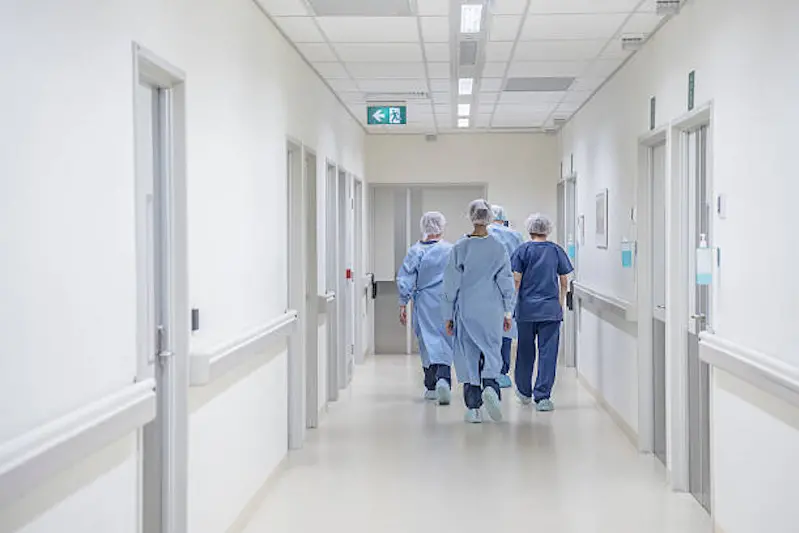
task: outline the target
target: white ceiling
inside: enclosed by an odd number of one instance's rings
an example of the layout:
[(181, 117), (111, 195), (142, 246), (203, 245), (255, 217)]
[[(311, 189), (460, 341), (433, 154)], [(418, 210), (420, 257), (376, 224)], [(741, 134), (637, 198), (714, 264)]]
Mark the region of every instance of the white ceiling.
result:
[[(663, 22), (655, 12), (655, 0), (482, 0), (487, 9), (481, 34), (474, 37), (479, 42), (478, 61), (474, 67), (459, 67), (460, 15), (460, 4), (480, 4), (481, 0), (256, 0), (355, 116), (372, 133), (430, 133), (484, 130), (539, 130), (554, 127), (556, 119), (568, 119), (631, 54), (620, 46), (623, 34), (650, 34)], [(408, 126), (367, 126), (366, 106), (369, 101), (392, 103), (408, 101)], [(576, 78), (566, 92), (503, 92), (508, 77), (539, 77)], [(458, 131), (458, 103), (471, 103), (470, 129)], [(470, 97), (458, 95), (458, 77), (474, 77), (474, 92)], [(318, 17), (313, 7), (326, 11)]]

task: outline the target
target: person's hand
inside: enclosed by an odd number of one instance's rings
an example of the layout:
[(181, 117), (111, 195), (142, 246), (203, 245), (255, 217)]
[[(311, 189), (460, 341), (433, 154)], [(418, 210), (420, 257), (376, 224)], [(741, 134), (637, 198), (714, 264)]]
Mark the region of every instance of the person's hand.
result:
[(402, 326), (406, 326), (407, 324), (407, 310), (406, 306), (401, 306), (400, 309), (400, 322)]
[(446, 322), (446, 330), (448, 335), (450, 336), (454, 336), (454, 323), (451, 319)]
[(503, 326), (505, 332), (507, 332), (511, 330), (512, 326), (512, 319), (505, 316)]

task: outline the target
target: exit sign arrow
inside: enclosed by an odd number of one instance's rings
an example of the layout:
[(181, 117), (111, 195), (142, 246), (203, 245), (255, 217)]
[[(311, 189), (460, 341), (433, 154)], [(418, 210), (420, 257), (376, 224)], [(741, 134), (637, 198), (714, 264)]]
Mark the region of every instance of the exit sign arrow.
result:
[(379, 124), (381, 124), (385, 122), (386, 114), (385, 116), (385, 111), (381, 108), (376, 111), (372, 116), (375, 122)]

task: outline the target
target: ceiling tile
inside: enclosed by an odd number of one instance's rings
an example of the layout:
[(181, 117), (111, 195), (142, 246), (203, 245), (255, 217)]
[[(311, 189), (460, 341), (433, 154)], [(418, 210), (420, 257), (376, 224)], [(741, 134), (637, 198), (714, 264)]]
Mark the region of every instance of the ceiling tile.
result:
[(531, 0), (529, 14), (542, 14), (565, 13), (573, 14), (578, 13), (633, 13), (641, 0)]
[(322, 30), (331, 42), (346, 43), (409, 43), (418, 42), (418, 31), (414, 17), (319, 17), (317, 20)]
[(291, 41), (295, 43), (322, 43), (326, 41), (311, 17), (274, 17), (275, 22)]
[(480, 83), (480, 90), (483, 92), (498, 92), (502, 90), (503, 78), (483, 78)]
[(510, 61), (510, 56), (513, 49), (513, 42), (488, 42), (486, 46), (486, 61), (497, 61), (506, 62)]
[(378, 63), (380, 62), (372, 63), (348, 62), (347, 68), (355, 79), (365, 79), (396, 78), (406, 79), (424, 78), (425, 75), (423, 63)]
[(379, 17), (411, 16), (414, 14), (408, 0), (381, 0), (378, 2), (366, 0), (306, 0), (314, 14), (319, 17), (328, 16)]
[(449, 10), (450, 0), (417, 0), (418, 14), (422, 16), (443, 16), (445, 17), (449, 15)]
[(340, 98), (346, 103), (361, 103), (365, 101), (365, 95), (360, 91), (341, 91), (337, 93)]
[(588, 60), (597, 56), (607, 42), (607, 39), (599, 39), (595, 40), (558, 40), (536, 41), (519, 41), (514, 56), (514, 61), (535, 61), (539, 60), (554, 61)]
[(569, 91), (581, 92), (588, 91), (592, 92), (599, 88), (604, 82), (607, 78), (593, 78), (583, 77), (576, 79)]
[(565, 94), (563, 102), (566, 103), (574, 103), (581, 104), (587, 100), (593, 93), (593, 91), (586, 91), (570, 90)]
[(444, 92), (433, 92), (432, 97), (433, 101), (438, 104), (449, 104), (451, 97), (451, 93), (448, 91)]
[(359, 79), (356, 84), (363, 92), (426, 92), (428, 89), (426, 80), (422, 79)]
[(349, 75), (341, 63), (335, 62), (326, 62), (322, 63), (314, 63), (313, 66), (316, 71), (323, 77), (327, 79), (348, 79)]
[(500, 116), (545, 116), (551, 113), (557, 105), (556, 103), (531, 105), (523, 104), (504, 104), (500, 102), (496, 104), (495, 115)]
[(625, 51), (622, 47), (622, 42), (620, 38), (619, 39), (615, 39), (608, 43), (607, 47), (601, 52), (600, 58), (605, 59), (625, 59), (634, 53), (626, 49)]
[(334, 47), (342, 61), (347, 62), (422, 62), (422, 56), (420, 44), (385, 43), (371, 43), (367, 44), (335, 44)]
[(436, 62), (443, 61), (450, 61), (450, 47), (449, 43), (426, 43), (424, 46), (425, 50), (425, 54), (428, 61)]
[(306, 16), (310, 15), (306, 7), (304, 0), (256, 0), (271, 17), (288, 16)]
[(527, 4), (527, 0), (493, 0), (490, 5), (490, 10), (493, 15), (520, 15), (524, 14)]
[(504, 77), (505, 73), (507, 69), (507, 63), (495, 63), (491, 62), (485, 64), (483, 68), (483, 76), (487, 78), (499, 78)]
[(556, 108), (556, 113), (561, 113), (570, 115), (576, 112), (584, 102), (578, 103), (562, 103)]
[(624, 14), (601, 14), (585, 15), (580, 14), (576, 15), (541, 15), (531, 16), (526, 19), (522, 33), (522, 40), (561, 39), (607, 39), (613, 36), (621, 27), (628, 15)]
[(328, 83), (332, 89), (338, 93), (345, 92), (358, 92), (359, 88), (357, 84), (353, 81), (348, 79), (330, 79)]
[(582, 73), (583, 76), (601, 78), (607, 78), (617, 70), (625, 60), (621, 58), (610, 58), (608, 59), (598, 59), (594, 61), (586, 71)]
[(330, 62), (339, 61), (332, 49), (328, 44), (314, 43), (301, 43), (296, 45), (300, 52), (309, 62)]
[(552, 106), (562, 101), (566, 93), (564, 92), (503, 92), (500, 96), (500, 103), (513, 105), (548, 106)]
[(422, 17), (421, 20), (423, 38), (425, 43), (448, 43), (450, 34), (450, 19), (447, 17)]
[(508, 73), (508, 77), (575, 77), (581, 75), (588, 66), (588, 62), (572, 61), (568, 62), (554, 61), (544, 61), (526, 62), (518, 61), (512, 63)]
[(478, 96), (478, 102), (482, 105), (491, 105), (495, 104), (498, 99), (500, 93), (496, 92), (481, 92)]
[(519, 27), (523, 17), (517, 16), (496, 16), (491, 18), (489, 35), (490, 41), (515, 41), (518, 35)]
[(537, 128), (541, 126), (545, 120), (547, 116), (523, 116), (519, 115), (503, 116), (494, 115), (492, 122), (492, 128)]
[(441, 128), (447, 128), (447, 129), (451, 128), (452, 122), (452, 116), (447, 113), (438, 113), (435, 115), (437, 124)]
[(630, 17), (630, 18), (623, 28), (623, 32), (628, 33), (644, 33), (649, 34), (655, 30), (662, 20), (662, 17), (654, 13), (636, 13)]
[(451, 81), (447, 79), (430, 79), (430, 88), (431, 92), (441, 92), (450, 91), (452, 87), (451, 85)]
[(429, 62), (428, 65), (428, 73), (430, 78), (443, 79), (449, 79), (451, 74), (451, 66), (449, 62)]

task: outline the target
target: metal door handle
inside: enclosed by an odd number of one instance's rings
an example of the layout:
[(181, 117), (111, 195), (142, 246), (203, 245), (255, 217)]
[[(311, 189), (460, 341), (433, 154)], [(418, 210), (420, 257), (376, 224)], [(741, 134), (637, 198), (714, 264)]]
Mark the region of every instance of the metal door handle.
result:
[(690, 316), (690, 318), (694, 320), (706, 320), (706, 318), (707, 318), (705, 314), (695, 314)]
[(663, 310), (667, 309), (665, 305), (658, 305), (657, 304), (656, 309)]

